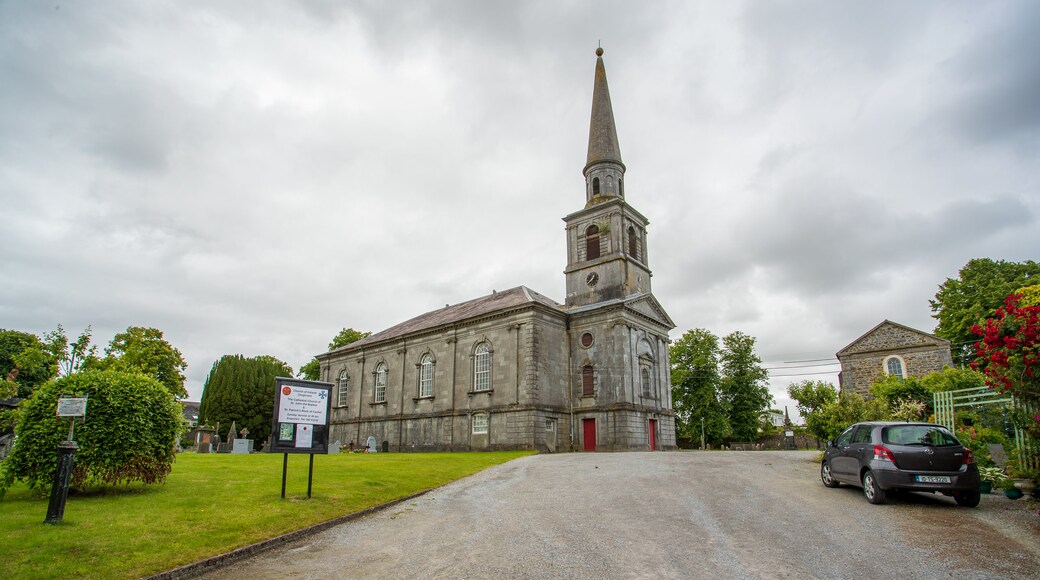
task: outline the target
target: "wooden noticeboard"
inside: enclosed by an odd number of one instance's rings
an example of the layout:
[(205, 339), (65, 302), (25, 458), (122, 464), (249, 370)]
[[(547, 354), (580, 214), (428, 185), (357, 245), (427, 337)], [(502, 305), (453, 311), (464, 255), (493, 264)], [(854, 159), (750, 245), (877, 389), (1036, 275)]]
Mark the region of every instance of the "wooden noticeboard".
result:
[(276, 381), (274, 412), (270, 437), (269, 452), (276, 453), (324, 454), (328, 452), (329, 419), (331, 412), (331, 397), (333, 384), (321, 382), (279, 377)]

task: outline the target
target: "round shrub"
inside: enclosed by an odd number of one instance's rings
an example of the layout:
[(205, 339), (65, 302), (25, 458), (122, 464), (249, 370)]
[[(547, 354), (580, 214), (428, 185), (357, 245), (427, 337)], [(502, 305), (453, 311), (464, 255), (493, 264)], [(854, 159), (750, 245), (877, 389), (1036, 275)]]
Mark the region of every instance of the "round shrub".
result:
[(40, 388), (24, 403), (17, 431), (18, 437), (12, 453), (3, 464), (4, 476), (1, 487), (6, 488), (17, 478), (34, 490), (43, 491), (51, 486), (57, 462), (57, 445), (68, 436), (68, 418), (56, 418), (58, 396), (88, 396), (85, 422), (77, 420), (74, 438), (78, 444), (71, 484), (75, 490), (90, 485), (113, 485), (138, 481), (149, 484), (164, 482), (175, 458), (174, 445), (184, 426), (179, 406), (166, 388), (155, 379), (144, 375), (117, 371), (85, 371), (49, 382)]

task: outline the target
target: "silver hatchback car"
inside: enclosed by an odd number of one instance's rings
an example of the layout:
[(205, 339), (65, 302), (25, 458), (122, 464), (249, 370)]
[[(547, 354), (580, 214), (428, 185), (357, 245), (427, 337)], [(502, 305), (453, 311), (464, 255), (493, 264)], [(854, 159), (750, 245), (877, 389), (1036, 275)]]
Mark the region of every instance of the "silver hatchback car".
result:
[(865, 422), (855, 424), (840, 434), (836, 440), (828, 443), (821, 465), (821, 479), (824, 485), (832, 488), (844, 483), (862, 487), (866, 498), (872, 504), (884, 503), (887, 492), (898, 490), (940, 493), (952, 497), (960, 506), (975, 507), (980, 503), (980, 477), (972, 454), (945, 426), (929, 423), (903, 422)]

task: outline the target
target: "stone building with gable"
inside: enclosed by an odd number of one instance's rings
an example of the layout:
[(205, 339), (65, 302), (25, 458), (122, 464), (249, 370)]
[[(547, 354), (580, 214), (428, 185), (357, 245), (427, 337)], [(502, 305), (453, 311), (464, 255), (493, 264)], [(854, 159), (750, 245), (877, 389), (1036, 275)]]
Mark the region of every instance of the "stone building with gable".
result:
[(878, 379), (886, 375), (909, 376), (922, 376), (952, 365), (951, 344), (948, 340), (887, 320), (885, 320), (841, 350), (836, 355), (841, 365), (839, 383), (842, 391), (856, 392), (869, 397), (869, 387)]
[(561, 304), (523, 285), (429, 312), (318, 357), (322, 379), (334, 384), (330, 439), (361, 444), (371, 436), (394, 451), (534, 449), (551, 452), (576, 450), (597, 451), (676, 449), (675, 425), (671, 399), (668, 331), (676, 326), (652, 293), (646, 231), (649, 221), (626, 201), (624, 185), (625, 166), (622, 162), (601, 50), (597, 50), (587, 163), (584, 168), (585, 204), (564, 218), (567, 254), (565, 303)]

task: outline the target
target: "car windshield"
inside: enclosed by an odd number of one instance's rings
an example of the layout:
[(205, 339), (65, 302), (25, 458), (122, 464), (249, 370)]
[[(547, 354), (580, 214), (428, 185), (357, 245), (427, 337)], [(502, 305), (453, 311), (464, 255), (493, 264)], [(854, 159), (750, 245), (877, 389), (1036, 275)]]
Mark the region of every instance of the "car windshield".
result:
[(897, 425), (885, 427), (882, 432), (882, 439), (885, 444), (908, 445), (947, 446), (960, 445), (952, 433), (943, 427), (932, 425)]

